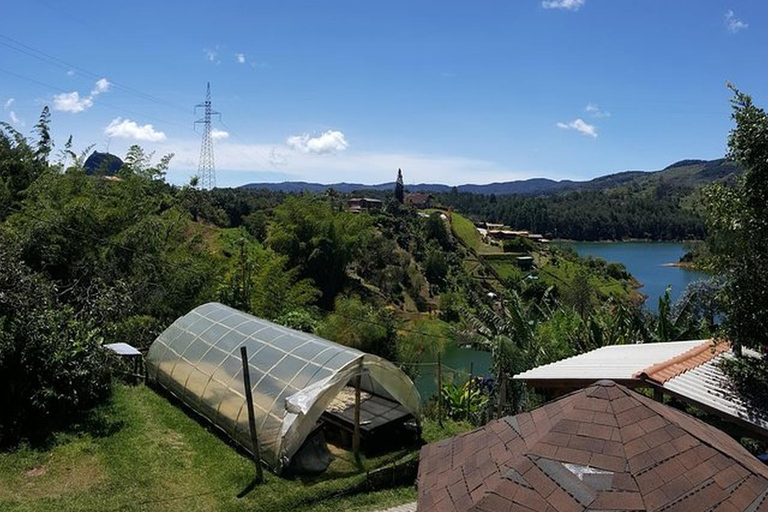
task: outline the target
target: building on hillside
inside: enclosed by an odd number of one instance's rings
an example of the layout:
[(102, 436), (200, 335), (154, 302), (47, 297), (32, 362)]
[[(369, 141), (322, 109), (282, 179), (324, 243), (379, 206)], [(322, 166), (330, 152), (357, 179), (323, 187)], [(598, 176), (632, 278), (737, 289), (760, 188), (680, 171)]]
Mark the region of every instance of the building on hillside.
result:
[(362, 198), (352, 198), (348, 200), (348, 211), (355, 213), (375, 211), (380, 211), (383, 207), (383, 201), (377, 199), (364, 197)]
[[(730, 344), (726, 342), (715, 343), (711, 340), (686, 341), (607, 346), (569, 358), (529, 370), (513, 377), (542, 392), (554, 395), (566, 393), (602, 379), (609, 379), (630, 387), (652, 389), (658, 398), (666, 394), (691, 404), (730, 423), (730, 428), (747, 437), (768, 440), (768, 413), (753, 405), (734, 388), (720, 367), (721, 361), (734, 356)], [(747, 349), (742, 349), (746, 356), (761, 357), (758, 353)]]
[(768, 468), (730, 436), (692, 416), (633, 391), (612, 381), (602, 380), (529, 412), (492, 421), (482, 428), (425, 446), (421, 450), (418, 474), (418, 510), (437, 512), (624, 511), (710, 511), (753, 512), (764, 509), (768, 504)]
[(532, 270), (534, 263), (534, 258), (531, 256), (520, 256), (516, 258), (516, 262), (519, 268), (523, 270)]
[(410, 193), (405, 195), (405, 204), (420, 209), (430, 208), (432, 205), (433, 195), (426, 193)]

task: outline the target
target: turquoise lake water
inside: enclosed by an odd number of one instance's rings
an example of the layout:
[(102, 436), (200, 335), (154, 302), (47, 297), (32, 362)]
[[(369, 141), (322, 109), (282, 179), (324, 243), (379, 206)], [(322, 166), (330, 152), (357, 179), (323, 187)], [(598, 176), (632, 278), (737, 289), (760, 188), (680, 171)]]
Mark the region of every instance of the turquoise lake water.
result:
[[(659, 297), (663, 295), (667, 286), (671, 286), (671, 296), (673, 301), (677, 299), (688, 284), (694, 281), (706, 278), (706, 274), (677, 267), (667, 267), (663, 264), (677, 262), (685, 251), (682, 243), (651, 242), (624, 242), (596, 243), (578, 242), (569, 244), (582, 256), (590, 255), (602, 258), (609, 262), (621, 262), (644, 286), (638, 290), (648, 296), (646, 307), (653, 311), (657, 310)], [(443, 364), (447, 367), (458, 371), (456, 382), (464, 382), (472, 363), (475, 375), (489, 375), (490, 353), (451, 346), (443, 357)], [(436, 379), (433, 366), (424, 366), (420, 376), (416, 381), (416, 385), (424, 400), (430, 397), (436, 391)], [(446, 370), (443, 377), (446, 381), (450, 378), (452, 371)]]
[(680, 257), (686, 252), (682, 243), (652, 242), (578, 242), (569, 244), (582, 256), (590, 255), (602, 258), (609, 262), (619, 262), (624, 264), (628, 271), (644, 285), (638, 290), (648, 297), (645, 304), (651, 311), (656, 311), (658, 307), (658, 300), (664, 293), (667, 286), (671, 287), (671, 297), (673, 301), (679, 297), (689, 283), (706, 278), (706, 274), (696, 271), (688, 270), (678, 267), (668, 267), (663, 264), (678, 262)]

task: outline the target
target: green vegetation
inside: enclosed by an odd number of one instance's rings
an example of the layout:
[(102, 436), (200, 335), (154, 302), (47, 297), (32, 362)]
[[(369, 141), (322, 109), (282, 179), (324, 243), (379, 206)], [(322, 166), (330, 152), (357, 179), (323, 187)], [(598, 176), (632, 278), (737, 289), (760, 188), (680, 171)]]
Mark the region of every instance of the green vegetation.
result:
[(199, 422), (176, 404), (143, 386), (134, 387), (116, 386), (113, 398), (91, 414), (87, 421), (58, 436), (46, 450), (23, 446), (12, 452), (0, 453), (0, 509), (8, 512), (77, 510), (82, 511), (131, 510), (176, 511), (221, 511), (258, 510), (266, 512), (302, 511), (374, 510), (415, 499), (414, 488), (400, 488), (368, 494), (359, 492), (367, 469), (380, 467), (404, 455), (400, 452), (372, 460), (363, 459), (363, 469), (358, 469), (351, 453), (339, 452), (327, 472), (318, 477), (284, 478), (265, 472), (266, 483), (256, 487), (242, 498), (236, 497), (252, 483), (254, 475), (253, 463), (221, 438), (215, 430)]
[[(608, 344), (671, 339), (709, 332), (713, 310), (695, 293), (681, 307), (666, 302), (658, 319), (641, 310), (632, 278), (621, 265), (580, 258), (572, 251), (529, 241), (507, 243), (505, 248), (485, 243), (470, 219), (453, 211), (448, 221), (440, 210), (421, 213), (388, 196), (381, 211), (354, 214), (346, 210), (346, 198), (336, 193), (296, 195), (246, 190), (199, 190), (193, 185), (175, 188), (163, 180), (171, 154), (154, 163), (137, 145), (131, 148), (115, 178), (88, 174), (68, 143), (59, 162), (51, 162), (52, 147), (45, 110), (32, 143), (7, 125), (0, 129), (0, 358), (0, 411), (0, 508), (16, 510), (147, 508), (183, 511), (192, 501), (198, 509), (322, 510), (378, 507), (412, 497), (413, 489), (343, 497), (361, 488), (365, 476), (342, 451), (329, 471), (317, 478), (281, 478), (270, 474), (266, 483), (239, 501), (234, 495), (249, 484), (251, 462), (172, 402), (145, 387), (129, 388), (111, 382), (112, 363), (100, 345), (121, 340), (145, 349), (170, 322), (204, 302), (218, 301), (264, 318), (385, 357), (416, 377), (424, 359), (433, 360), (451, 344), (468, 344), (491, 353), (493, 379), (468, 394), (458, 380), (444, 389), (448, 414), (467, 422), (434, 422), (434, 403), (426, 404), (425, 439), (432, 440), (482, 423), (486, 418), (525, 409), (537, 401), (510, 378), (519, 371)], [(411, 453), (399, 453), (365, 462), (363, 468), (376, 467)], [(516, 258), (531, 255), (525, 266)]]
[(694, 161), (683, 161), (657, 173), (625, 173), (598, 179), (580, 186), (560, 187), (534, 195), (491, 195), (453, 192), (435, 195), (438, 201), (476, 219), (509, 225), (515, 229), (526, 230), (544, 234), (547, 238), (581, 240), (611, 240), (634, 239), (673, 240), (702, 239), (706, 232), (701, 208), (703, 187), (713, 182), (732, 183), (739, 169), (731, 162), (719, 160), (714, 162)]
[[(728, 140), (729, 156), (745, 169), (735, 187), (713, 186), (707, 191), (706, 200), (709, 233), (708, 244), (713, 267), (721, 275), (723, 285), (717, 296), (726, 315), (722, 333), (735, 344), (738, 353), (744, 346), (764, 355), (768, 346), (768, 214), (765, 201), (768, 196), (768, 113), (753, 104), (751, 97), (732, 87), (734, 93), (732, 118), (737, 122)], [(768, 360), (764, 357), (742, 357), (726, 363), (726, 367), (740, 391), (752, 400), (755, 407), (765, 409), (768, 405)]]

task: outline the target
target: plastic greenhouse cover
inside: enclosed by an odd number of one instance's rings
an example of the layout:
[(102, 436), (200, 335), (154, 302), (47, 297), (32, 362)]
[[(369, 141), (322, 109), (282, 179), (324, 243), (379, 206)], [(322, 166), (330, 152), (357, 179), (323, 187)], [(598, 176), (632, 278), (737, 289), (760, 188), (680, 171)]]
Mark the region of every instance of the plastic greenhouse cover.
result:
[(262, 460), (278, 473), (288, 464), (324, 411), (343, 387), (355, 376), (362, 373), (361, 388), (365, 391), (395, 400), (417, 417), (420, 411), (420, 398), (411, 380), (398, 368), (384, 359), (305, 333), (280, 326), (217, 303), (207, 303), (173, 322), (152, 344), (147, 355), (147, 369), (149, 378), (165, 388), (226, 433), (248, 451), (253, 451), (249, 431), (239, 347), (247, 347), (258, 438)]

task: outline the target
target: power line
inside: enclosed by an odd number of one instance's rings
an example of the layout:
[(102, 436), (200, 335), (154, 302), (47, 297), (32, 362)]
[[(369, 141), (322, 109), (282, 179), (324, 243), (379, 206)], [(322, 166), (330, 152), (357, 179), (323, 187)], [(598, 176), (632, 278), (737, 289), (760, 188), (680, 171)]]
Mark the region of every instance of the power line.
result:
[[(105, 107), (135, 115), (141, 116), (147, 119), (153, 120), (178, 127), (188, 130), (195, 131), (190, 126), (154, 116), (117, 106), (99, 99), (93, 103), (93, 106), (100, 107)], [(0, 72), (2, 72), (28, 82), (56, 91), (62, 91), (63, 88), (44, 82), (0, 67)]]
[[(98, 74), (42, 51), (10, 37), (0, 34), (0, 44), (21, 53), (36, 59), (66, 70), (77, 70), (81, 74), (98, 81), (105, 76), (102, 74)], [(110, 84), (116, 88), (150, 101), (161, 104), (189, 113), (189, 109), (122, 83), (110, 79)]]

